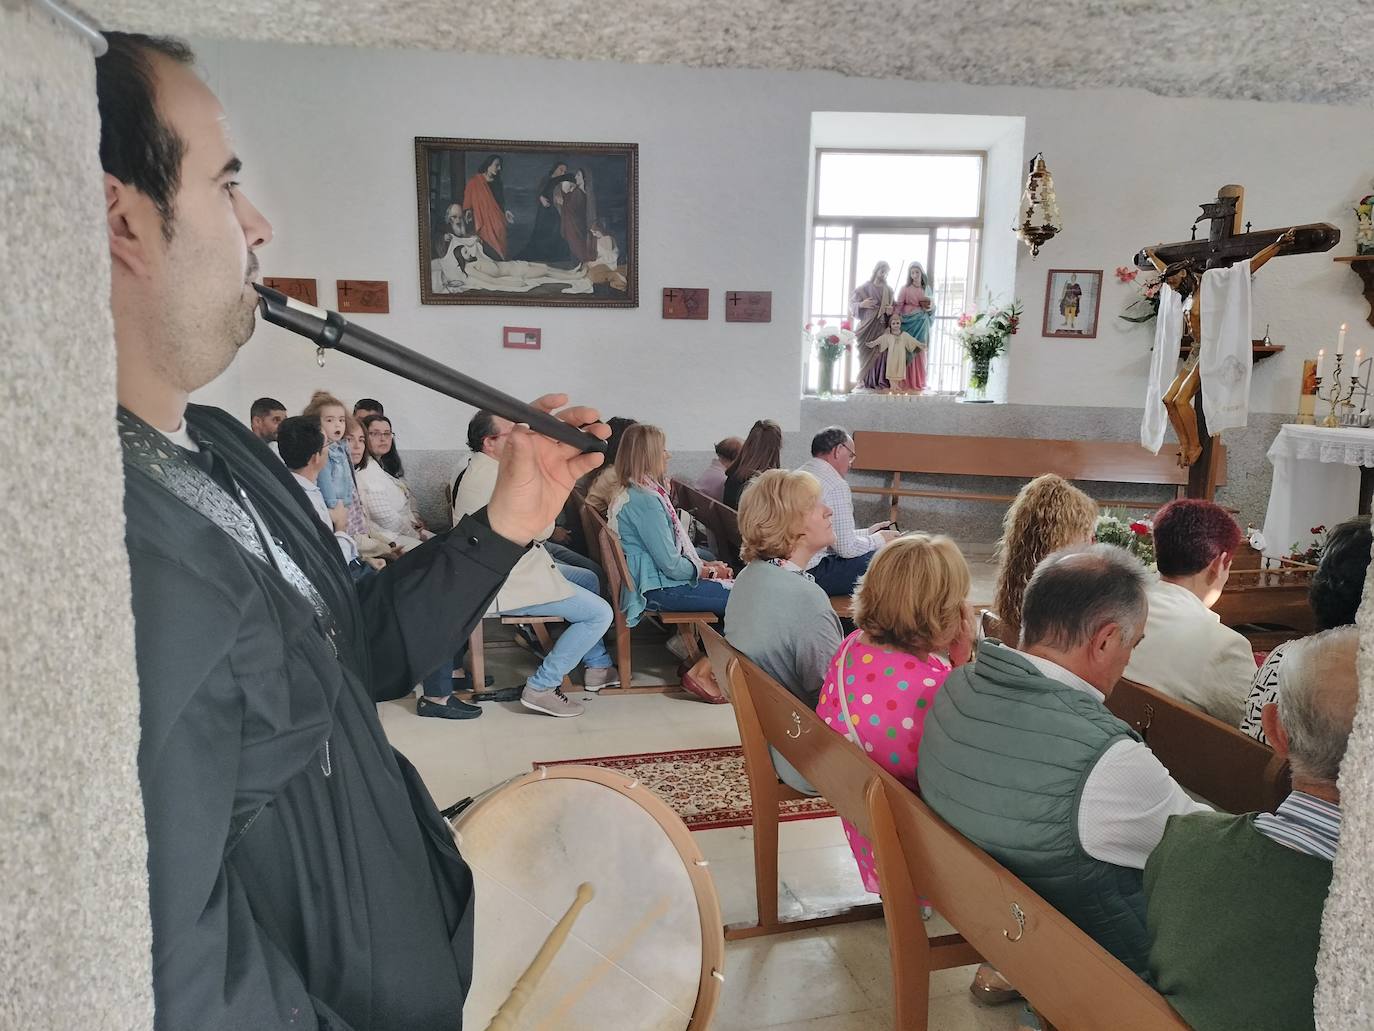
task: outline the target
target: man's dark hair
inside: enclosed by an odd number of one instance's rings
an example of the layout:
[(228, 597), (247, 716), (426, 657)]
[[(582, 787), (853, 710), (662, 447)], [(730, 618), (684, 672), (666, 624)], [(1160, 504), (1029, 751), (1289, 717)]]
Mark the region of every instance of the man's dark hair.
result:
[(850, 434), (843, 427), (832, 426), (819, 431), (813, 438), (811, 444), (811, 455), (815, 457), (832, 452), (836, 448), (850, 441)]
[(250, 418), (258, 418), (266, 416), (275, 411), (286, 411), (285, 407), (280, 401), (270, 397), (260, 397), (253, 402), (250, 409)]
[(613, 466), (620, 442), (626, 429), (637, 424), (638, 420), (630, 417), (613, 416), (606, 421), (607, 426), (612, 430), (607, 442), (606, 460), (597, 472)]
[(1161, 509), (1154, 519), (1153, 534), (1158, 571), (1164, 576), (1189, 576), (1203, 571), (1223, 553), (1235, 557), (1243, 534), (1235, 519), (1222, 507), (1206, 499), (1186, 498), (1170, 502)]
[(361, 409), (377, 414), (384, 414), (384, 408), (382, 403), (372, 398), (362, 398), (355, 402), (353, 409), (354, 414)]
[(325, 442), (319, 419), (314, 416), (293, 416), (283, 420), (279, 427), (277, 441), (278, 451), (284, 465), (293, 472), (305, 467), (313, 456), (324, 448)]
[(1309, 589), (1309, 604), (1314, 614), (1317, 630), (1323, 630), (1353, 624), (1362, 597), (1365, 578), (1371, 558), (1372, 535), (1370, 516), (1354, 517), (1339, 524), (1328, 533), (1326, 545)]
[(1146, 614), (1146, 568), (1126, 550), (1107, 543), (1062, 549), (1049, 555), (1035, 568), (1024, 593), (1020, 647), (1024, 649), (1038, 643), (1061, 650), (1071, 650), (1090, 640), (1104, 626), (1113, 622), (1123, 627), (1123, 633), (1130, 635), (1140, 628)]
[(487, 410), (478, 410), (469, 422), (467, 430), (467, 446), (475, 454), (481, 452), (484, 440), (496, 435), (495, 418), (494, 414)]
[(739, 454), (743, 443), (738, 437), (729, 437), (721, 440), (714, 445), (714, 452), (719, 459), (727, 463), (733, 462)]
[(96, 60), (96, 86), (101, 129), (99, 152), (103, 171), (148, 196), (160, 214), (164, 239), (171, 241), (173, 234), (174, 200), (179, 189), (181, 166), (187, 145), (177, 132), (164, 122), (156, 107), (156, 85), (152, 57), (156, 53), (182, 64), (192, 64), (196, 58), (191, 48), (178, 39), (108, 31), (105, 35), (109, 50)]

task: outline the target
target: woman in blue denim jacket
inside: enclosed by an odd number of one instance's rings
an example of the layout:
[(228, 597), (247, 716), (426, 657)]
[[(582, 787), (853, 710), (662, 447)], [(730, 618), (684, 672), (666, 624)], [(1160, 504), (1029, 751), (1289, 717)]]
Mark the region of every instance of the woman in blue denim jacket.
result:
[(320, 472), (317, 484), (329, 509), (341, 504), (348, 508), (352, 501), (354, 484), (348, 447), (343, 440), (346, 427), (347, 411), (342, 402), (326, 391), (315, 391), (303, 412), (304, 416), (318, 418), (328, 446), (329, 455), (326, 467)]

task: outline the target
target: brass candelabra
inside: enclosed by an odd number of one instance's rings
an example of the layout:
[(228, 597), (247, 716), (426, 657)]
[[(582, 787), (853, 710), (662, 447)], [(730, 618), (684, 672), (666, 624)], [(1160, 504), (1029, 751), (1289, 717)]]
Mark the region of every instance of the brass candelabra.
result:
[(1353, 407), (1351, 403), (1356, 392), (1360, 388), (1359, 365), (1350, 377), (1346, 389), (1342, 390), (1342, 355), (1338, 353), (1335, 357), (1335, 367), (1331, 377), (1331, 382), (1324, 395), (1321, 387), (1326, 378), (1318, 376), (1317, 381), (1316, 397), (1319, 402), (1326, 402), (1329, 406), (1329, 412), (1320, 425), (1330, 428), (1341, 426), (1343, 421), (1337, 418), (1336, 413), (1338, 407), (1343, 408)]

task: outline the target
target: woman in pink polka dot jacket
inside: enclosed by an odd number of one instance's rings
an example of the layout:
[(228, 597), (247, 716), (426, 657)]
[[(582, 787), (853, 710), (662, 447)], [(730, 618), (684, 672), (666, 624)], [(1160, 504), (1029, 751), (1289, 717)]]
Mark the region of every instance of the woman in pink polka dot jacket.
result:
[[(818, 713), (835, 732), (848, 735), (877, 763), (915, 791), (917, 760), (924, 720), (935, 695), (952, 668), (970, 660), (975, 622), (966, 600), (971, 582), (968, 567), (956, 544), (949, 537), (912, 534), (894, 540), (877, 553), (854, 595), (853, 618), (858, 629), (846, 638), (829, 665), (817, 707)], [(871, 844), (847, 822), (843, 825), (867, 890), (878, 893), (879, 885)]]

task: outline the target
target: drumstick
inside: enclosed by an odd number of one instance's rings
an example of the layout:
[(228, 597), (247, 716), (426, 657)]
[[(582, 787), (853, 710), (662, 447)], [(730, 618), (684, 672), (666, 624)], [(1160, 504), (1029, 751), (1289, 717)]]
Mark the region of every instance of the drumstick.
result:
[(665, 895), (658, 902), (619, 942), (609, 949), (595, 968), (556, 1003), (540, 1024), (536, 1026), (535, 1031), (545, 1031), (552, 1026), (553, 1021), (569, 1010), (607, 973), (616, 966), (634, 943), (650, 926), (667, 914), (671, 904), (670, 896)]
[(594, 889), (590, 883), (584, 882), (578, 887), (575, 899), (567, 911), (551, 931), (529, 966), (516, 982), (509, 995), (489, 1024), (486, 1031), (514, 1031), (517, 1017), (568, 936), (573, 925), (581, 911), (594, 896)]

